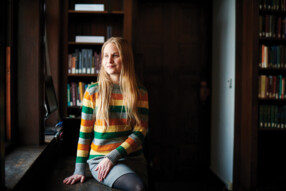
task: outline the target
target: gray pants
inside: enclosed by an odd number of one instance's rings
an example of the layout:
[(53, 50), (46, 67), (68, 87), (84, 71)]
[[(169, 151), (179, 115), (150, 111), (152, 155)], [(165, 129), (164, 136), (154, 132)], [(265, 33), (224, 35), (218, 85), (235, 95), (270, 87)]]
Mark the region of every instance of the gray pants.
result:
[[(102, 183), (110, 187), (112, 187), (114, 182), (120, 177), (125, 174), (132, 173), (136, 173), (143, 181), (147, 187), (148, 183), (147, 164), (143, 154), (136, 156), (128, 157), (120, 159), (119, 160), (112, 168), (109, 172), (105, 179), (100, 183)], [(86, 162), (89, 164), (90, 171), (94, 178), (98, 181), (98, 172), (94, 170), (99, 163), (104, 157), (95, 157), (97, 158), (90, 159)]]

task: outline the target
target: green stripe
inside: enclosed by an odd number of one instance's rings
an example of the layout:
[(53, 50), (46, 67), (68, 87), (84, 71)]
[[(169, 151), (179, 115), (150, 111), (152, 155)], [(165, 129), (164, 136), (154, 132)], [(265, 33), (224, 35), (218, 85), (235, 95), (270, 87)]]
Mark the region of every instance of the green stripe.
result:
[[(109, 109), (110, 112), (126, 112), (126, 110), (124, 106), (110, 106)], [(149, 109), (147, 108), (138, 107), (138, 110), (139, 114), (143, 114), (148, 115), (149, 113)], [(97, 110), (97, 107), (96, 108)]]
[(90, 159), (98, 157), (101, 157), (105, 155), (90, 155), (89, 158)]
[(147, 91), (147, 90), (144, 86), (140, 85), (139, 84), (138, 89), (139, 89)]
[(121, 105), (119, 106), (110, 106), (109, 109), (110, 112), (126, 112), (125, 109), (125, 107)]
[(149, 111), (149, 109), (145, 108), (143, 108), (139, 107), (138, 110), (139, 114), (143, 114), (148, 115)]
[[(123, 106), (110, 106), (109, 111), (112, 112), (126, 112), (125, 107)], [(149, 111), (149, 109), (147, 108), (138, 107), (138, 110), (139, 114), (143, 114), (148, 115)]]
[(92, 133), (88, 133), (80, 132), (79, 137), (85, 139), (91, 139), (93, 134)]
[(93, 83), (95, 84), (91, 84), (90, 83), (89, 88), (97, 87), (98, 85), (98, 83)]
[(145, 138), (143, 134), (141, 132), (137, 131), (132, 133), (135, 134), (141, 141), (143, 143)]
[(93, 109), (89, 107), (83, 106), (82, 107), (82, 112), (88, 114), (93, 114)]
[(116, 148), (122, 156), (126, 156), (127, 154), (126, 150), (121, 146), (120, 146)]
[(94, 132), (94, 138), (101, 139), (107, 139), (116, 138), (124, 136), (128, 136), (132, 131), (122, 131), (124, 132), (120, 132), (104, 133)]
[(80, 156), (76, 157), (76, 163), (86, 163), (87, 159), (87, 157), (78, 157)]

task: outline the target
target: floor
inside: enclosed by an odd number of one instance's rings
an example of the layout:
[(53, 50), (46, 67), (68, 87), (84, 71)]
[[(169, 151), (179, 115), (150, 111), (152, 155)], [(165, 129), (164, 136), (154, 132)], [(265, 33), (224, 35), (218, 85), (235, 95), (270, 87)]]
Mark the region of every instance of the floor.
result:
[[(55, 166), (55, 168), (51, 171), (51, 175), (45, 180), (44, 185), (44, 191), (92, 191), (111, 191), (117, 189), (112, 189), (99, 183), (92, 178), (91, 174), (87, 171), (87, 177), (85, 183), (78, 183), (74, 185), (66, 185), (62, 183), (63, 179), (68, 176), (72, 174), (74, 169), (74, 165), (75, 157), (62, 157)], [(181, 191), (185, 190), (196, 191), (225, 191), (223, 183), (218, 180), (212, 173), (208, 173), (202, 178), (194, 178), (188, 181), (154, 181), (151, 188), (148, 190), (153, 191)]]

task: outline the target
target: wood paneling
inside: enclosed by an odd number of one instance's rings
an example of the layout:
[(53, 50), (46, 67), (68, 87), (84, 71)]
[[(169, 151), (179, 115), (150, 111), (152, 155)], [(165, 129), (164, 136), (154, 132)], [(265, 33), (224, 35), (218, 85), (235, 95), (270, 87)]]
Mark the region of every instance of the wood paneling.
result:
[[(163, 174), (156, 178), (170, 179), (187, 178), (199, 172), (201, 168), (207, 169), (208, 165), (207, 155), (200, 152), (209, 152), (209, 145), (202, 144), (202, 142), (209, 142), (209, 137), (200, 134), (209, 135), (209, 123), (210, 118), (209, 113), (202, 109), (203, 108), (199, 98), (200, 81), (210, 75), (210, 62), (206, 57), (210, 57), (210, 50), (208, 45), (210, 42), (210, 33), (207, 32), (211, 26), (209, 22), (208, 11), (209, 7), (199, 3), (190, 2), (170, 1), (162, 3), (160, 1), (154, 2), (146, 1), (142, 2), (138, 1), (138, 7), (137, 22), (135, 32), (135, 52), (136, 68), (144, 84), (147, 88), (149, 93), (149, 108), (150, 129), (148, 142), (150, 150), (149, 156), (151, 161), (154, 165)], [(202, 118), (206, 123), (201, 122)], [(203, 138), (206, 140), (199, 140)]]
[[(258, 15), (258, 4), (254, 1), (249, 2), (247, 1), (238, 1), (236, 4), (236, 60), (236, 72), (235, 117), (235, 137), (234, 160), (234, 190), (255, 190), (257, 182), (256, 181), (257, 174), (256, 170), (257, 164), (257, 114), (257, 97), (258, 93), (256, 87), (258, 87), (257, 80), (253, 78), (257, 75), (257, 70), (253, 63), (258, 63), (257, 57), (258, 59), (257, 51), (252, 50), (258, 50), (258, 25), (254, 15)], [(257, 9), (253, 8), (257, 6)]]
[(0, 4), (0, 19), (1, 17), (0, 24), (0, 189), (4, 191), (5, 179), (5, 150), (5, 67), (6, 63), (5, 59), (6, 55), (6, 33), (5, 29), (6, 29), (7, 14), (6, 10), (7, 6), (6, 1), (1, 1)]
[[(46, 21), (47, 33), (48, 49), (50, 65), (51, 76), (52, 76), (57, 99), (59, 105), (60, 101), (59, 101), (61, 89), (60, 81), (61, 77), (60, 68), (61, 64), (60, 59), (60, 55), (62, 50), (60, 48), (60, 40), (61, 21), (60, 17), (61, 7), (61, 1), (59, 0), (46, 0)], [(58, 111), (56, 111), (50, 115), (45, 124), (48, 126), (52, 126), (56, 124), (60, 119), (60, 115)]]
[(16, 91), (17, 95), (17, 105), (16, 105), (18, 133), (17, 139), (20, 144), (25, 144), (29, 145), (34, 144), (40, 144), (44, 141), (43, 137), (44, 103), (44, 91), (43, 87), (44, 81), (44, 67), (42, 57), (41, 58), (43, 47), (42, 41), (43, 39), (43, 28), (41, 28), (41, 1), (35, 0), (24, 0), (18, 2), (18, 13), (17, 18), (18, 22), (17, 27), (17, 46), (16, 63), (17, 77), (16, 81), (17, 85)]

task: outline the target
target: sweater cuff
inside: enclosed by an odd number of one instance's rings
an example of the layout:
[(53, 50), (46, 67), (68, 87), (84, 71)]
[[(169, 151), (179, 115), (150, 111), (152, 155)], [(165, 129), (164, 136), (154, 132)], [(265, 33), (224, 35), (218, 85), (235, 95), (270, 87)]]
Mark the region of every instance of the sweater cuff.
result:
[(75, 169), (74, 174), (82, 175), (85, 176), (85, 169), (86, 165), (83, 163), (76, 163), (75, 165)]
[(108, 154), (105, 156), (110, 160), (112, 160), (110, 161), (114, 164), (121, 158), (121, 154), (115, 149)]

